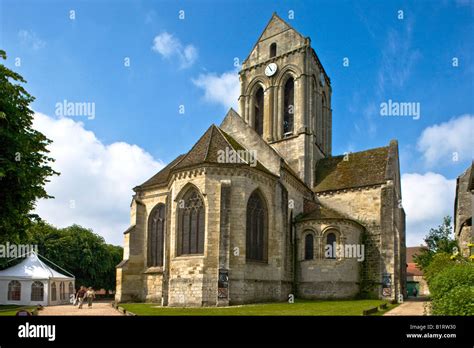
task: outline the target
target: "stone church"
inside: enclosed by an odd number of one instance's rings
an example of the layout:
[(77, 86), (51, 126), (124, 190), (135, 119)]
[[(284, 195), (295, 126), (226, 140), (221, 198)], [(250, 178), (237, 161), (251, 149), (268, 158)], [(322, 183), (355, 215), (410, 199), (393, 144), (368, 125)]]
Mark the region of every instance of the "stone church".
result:
[(243, 64), (240, 73), (241, 93), (239, 99), (239, 112), (230, 109), (220, 125), (212, 125), (187, 153), (180, 155), (154, 176), (135, 188), (131, 206), (131, 225), (124, 233), (124, 259), (117, 267), (116, 300), (156, 302), (166, 306), (217, 306), (267, 301), (286, 301), (292, 297), (309, 299), (330, 298), (353, 298), (359, 296), (392, 299), (405, 292), (405, 215), (401, 203), (398, 143), (394, 139), (386, 146), (338, 156), (332, 156), (332, 135), (331, 82), (308, 37), (304, 37), (278, 16), (274, 14)]

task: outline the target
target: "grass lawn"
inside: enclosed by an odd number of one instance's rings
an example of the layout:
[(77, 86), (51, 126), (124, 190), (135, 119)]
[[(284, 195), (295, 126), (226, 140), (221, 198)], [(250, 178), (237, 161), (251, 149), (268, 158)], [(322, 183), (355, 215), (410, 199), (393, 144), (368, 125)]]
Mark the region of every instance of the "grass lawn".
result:
[[(332, 316), (336, 315), (341, 316), (361, 316), (363, 311), (372, 307), (378, 306), (387, 301), (377, 300), (340, 300), (320, 301), (296, 300), (294, 304), (286, 303), (275, 303), (253, 304), (239, 306), (221, 307), (178, 308), (176, 307), (161, 307), (155, 303), (124, 303), (119, 305), (125, 309), (138, 315), (149, 316), (183, 316), (187, 315), (196, 316), (326, 316), (324, 315)], [(387, 310), (380, 311), (373, 315), (380, 315), (397, 306), (389, 304)]]
[(31, 312), (32, 310), (36, 308), (36, 306), (27, 306), (9, 305), (0, 305), (0, 316), (15, 316), (18, 310), (21, 308), (21, 309), (25, 309)]

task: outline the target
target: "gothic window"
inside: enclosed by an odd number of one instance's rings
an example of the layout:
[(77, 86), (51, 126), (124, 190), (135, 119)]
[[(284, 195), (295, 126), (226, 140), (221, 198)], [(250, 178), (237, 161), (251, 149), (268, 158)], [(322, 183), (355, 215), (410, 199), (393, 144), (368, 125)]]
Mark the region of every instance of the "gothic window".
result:
[(31, 288), (31, 301), (43, 301), (44, 299), (44, 287), (43, 283), (39, 281), (36, 281), (32, 283)]
[(293, 132), (294, 122), (294, 78), (289, 78), (286, 82), (284, 88), (284, 111), (283, 130), (284, 134)]
[(257, 133), (261, 136), (263, 133), (263, 129), (264, 101), (264, 92), (262, 87), (259, 87), (256, 92), (255, 95), (255, 99), (254, 103), (255, 107), (254, 113), (255, 117), (255, 121), (254, 128)]
[(276, 43), (272, 43), (270, 46), (270, 53), (269, 57), (271, 58), (276, 56), (277, 46), (277, 44)]
[(197, 254), (204, 254), (204, 237), (205, 221), (204, 204), (198, 192), (195, 188), (190, 188), (178, 203), (178, 255)]
[(56, 284), (54, 281), (51, 286), (51, 301), (56, 301), (57, 299), (57, 289)]
[(69, 291), (69, 295), (76, 293), (74, 292), (74, 288), (72, 283), (69, 283), (68, 289)]
[(307, 233), (305, 237), (305, 250), (304, 259), (307, 260), (312, 260), (314, 257), (314, 238), (312, 234), (311, 233)]
[(164, 235), (165, 227), (165, 205), (160, 203), (154, 208), (150, 214), (148, 225), (148, 267), (163, 266)]
[(21, 284), (19, 281), (13, 280), (9, 282), (8, 287), (8, 300), (11, 301), (20, 301), (21, 299)]
[(258, 191), (254, 191), (251, 195), (247, 203), (246, 226), (246, 260), (262, 261), (266, 261), (266, 251), (267, 225), (267, 210), (266, 205), (261, 195)]
[(330, 245), (331, 249), (331, 255), (329, 256), (326, 255), (326, 249), (325, 252), (326, 258), (330, 259), (334, 259), (335, 257), (335, 249), (334, 251), (336, 240), (336, 234), (331, 232), (327, 234), (326, 239), (326, 246)]

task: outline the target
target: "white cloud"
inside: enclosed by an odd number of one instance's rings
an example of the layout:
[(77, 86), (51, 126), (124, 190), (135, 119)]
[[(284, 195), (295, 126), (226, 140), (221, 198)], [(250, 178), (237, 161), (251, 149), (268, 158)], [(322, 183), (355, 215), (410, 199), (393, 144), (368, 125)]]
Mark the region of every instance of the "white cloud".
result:
[(382, 50), (382, 56), (381, 65), (378, 74), (378, 93), (384, 93), (387, 85), (391, 88), (402, 88), (411, 75), (412, 69), (415, 64), (421, 57), (421, 52), (412, 46), (413, 28), (413, 23), (409, 21), (403, 20), (407, 22), (398, 31), (394, 29), (389, 29), (385, 46)]
[(406, 246), (415, 246), (421, 244), (431, 228), (435, 228), (442, 223), (443, 217), (447, 215), (453, 216), (456, 179), (450, 180), (439, 174), (431, 172), (423, 174), (413, 173), (403, 174), (401, 179), (402, 189), (403, 206), (406, 213)]
[(196, 86), (204, 90), (204, 99), (210, 102), (221, 104), (226, 108), (232, 107), (236, 110), (238, 110), (238, 99), (240, 95), (240, 85), (238, 73), (235, 71), (228, 71), (230, 72), (225, 72), (220, 75), (213, 73), (200, 74), (197, 78), (192, 80)]
[(30, 31), (26, 30), (20, 30), (18, 33), (18, 37), (20, 41), (20, 43), (34, 50), (37, 50), (42, 48), (45, 47), (46, 43), (37, 36), (35, 32)]
[(422, 152), (425, 163), (428, 166), (448, 164), (457, 159), (459, 161), (471, 161), (474, 149), (474, 115), (469, 114), (465, 114), (443, 123), (431, 126), (425, 129), (418, 140), (417, 145), (418, 150)]
[(64, 227), (75, 223), (91, 229), (105, 238), (107, 242), (122, 245), (123, 239), (123, 232), (129, 225), (129, 206), (133, 192), (132, 188), (146, 180), (163, 167), (163, 162), (154, 160), (152, 156), (140, 147), (123, 142), (116, 142), (109, 145), (104, 144), (96, 137), (94, 133), (85, 129), (83, 124), (68, 118), (56, 119), (37, 112), (34, 119), (34, 128), (40, 131), (54, 142), (49, 146), (50, 156), (56, 160), (51, 166), (62, 175), (52, 177), (51, 182), (46, 185), (46, 191), (56, 199), (39, 200), (36, 211), (44, 220), (59, 227)]
[(166, 32), (163, 32), (155, 37), (153, 43), (152, 50), (161, 54), (164, 58), (168, 59), (177, 58), (180, 64), (180, 68), (184, 69), (189, 67), (193, 65), (196, 60), (198, 56), (198, 51), (193, 45), (189, 44), (184, 46), (179, 39), (172, 35)]

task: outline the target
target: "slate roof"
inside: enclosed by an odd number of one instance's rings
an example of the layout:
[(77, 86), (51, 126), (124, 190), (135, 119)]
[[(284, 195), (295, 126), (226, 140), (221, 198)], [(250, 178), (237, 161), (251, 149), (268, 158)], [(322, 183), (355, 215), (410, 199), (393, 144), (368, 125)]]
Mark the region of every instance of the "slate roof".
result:
[(386, 182), (386, 170), (388, 161), (389, 147), (387, 146), (348, 154), (348, 160), (344, 161), (344, 155), (332, 157), (324, 158), (318, 161), (316, 167), (316, 183), (314, 189), (315, 192), (320, 192), (375, 185)]
[(309, 220), (328, 219), (350, 219), (348, 218), (342, 214), (322, 204), (318, 203), (319, 204), (316, 204), (314, 209), (302, 215), (298, 220), (301, 221)]
[(183, 153), (182, 155), (180, 155), (171, 162), (160, 171), (152, 177), (140, 185), (135, 188), (143, 188), (153, 186), (157, 186), (166, 185), (168, 181), (172, 168), (184, 157)]
[[(152, 186), (162, 186), (167, 185), (169, 178), (173, 171), (176, 171), (202, 164), (217, 164), (222, 165), (249, 166), (245, 163), (222, 163), (218, 161), (219, 157), (219, 151), (226, 151), (226, 149), (237, 151), (247, 150), (232, 137), (214, 124), (213, 123), (203, 135), (187, 153), (179, 156), (154, 176), (134, 189), (139, 189)], [(273, 175), (261, 162), (257, 161), (255, 168), (268, 174)]]

